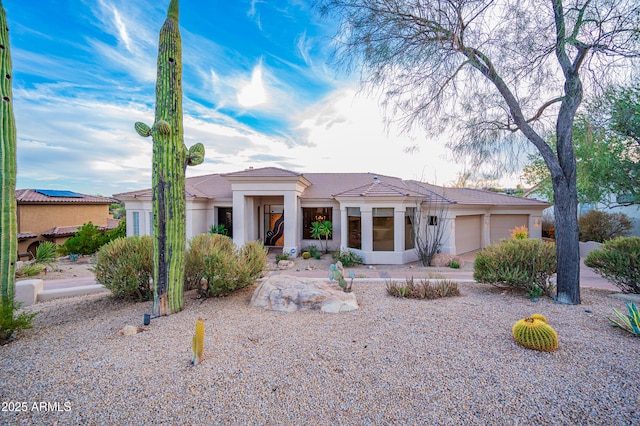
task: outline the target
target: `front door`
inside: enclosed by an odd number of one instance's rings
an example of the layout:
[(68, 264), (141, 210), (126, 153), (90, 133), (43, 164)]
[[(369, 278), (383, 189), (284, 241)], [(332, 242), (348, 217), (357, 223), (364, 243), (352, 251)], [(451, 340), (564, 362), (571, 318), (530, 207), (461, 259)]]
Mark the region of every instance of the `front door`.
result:
[(265, 208), (265, 246), (284, 246), (284, 205), (267, 205)]

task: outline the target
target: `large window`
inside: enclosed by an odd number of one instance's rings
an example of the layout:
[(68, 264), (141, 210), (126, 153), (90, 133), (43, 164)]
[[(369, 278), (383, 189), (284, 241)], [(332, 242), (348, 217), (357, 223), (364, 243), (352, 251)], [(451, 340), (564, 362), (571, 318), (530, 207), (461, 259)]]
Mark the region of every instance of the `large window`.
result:
[(360, 208), (356, 207), (347, 207), (348, 227), (348, 248), (361, 249), (361, 215)]
[[(303, 239), (313, 239), (311, 230), (313, 222), (319, 222), (328, 221), (332, 222), (332, 207), (318, 207), (316, 208), (303, 208), (303, 229), (302, 231)], [(332, 232), (328, 237), (329, 240), (332, 240)]]
[(412, 207), (406, 209), (405, 214), (405, 221), (404, 238), (405, 242), (404, 245), (404, 249), (407, 250), (415, 248), (415, 231), (414, 227), (415, 221), (415, 213), (416, 209)]
[(373, 251), (394, 251), (394, 208), (372, 208), (373, 218)]
[(139, 236), (140, 234), (140, 217), (139, 212), (134, 211), (133, 214), (133, 235), (135, 236)]

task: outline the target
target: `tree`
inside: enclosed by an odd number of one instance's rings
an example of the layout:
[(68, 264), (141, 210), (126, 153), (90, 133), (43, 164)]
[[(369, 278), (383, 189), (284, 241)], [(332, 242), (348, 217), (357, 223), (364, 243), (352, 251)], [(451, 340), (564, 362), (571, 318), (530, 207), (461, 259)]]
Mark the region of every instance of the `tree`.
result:
[[(586, 114), (579, 114), (574, 123), (573, 134), (574, 147), (576, 158), (576, 173), (578, 197), (579, 202), (584, 203), (603, 204), (610, 207), (621, 205), (620, 201), (629, 199), (640, 200), (640, 165), (637, 160), (640, 156), (640, 145), (630, 138), (626, 138), (608, 128), (597, 127), (598, 118)], [(551, 178), (549, 171), (541, 156), (537, 153), (529, 156), (530, 163), (523, 170), (524, 181), (535, 186), (534, 192), (543, 196), (550, 201), (553, 196), (553, 190)], [(547, 137), (547, 142), (550, 146), (555, 147), (555, 137)]]
[(198, 165), (204, 161), (204, 146), (200, 143), (193, 145), (188, 151), (184, 143), (182, 104), (182, 57), (181, 40), (178, 22), (178, 0), (171, 0), (166, 19), (160, 31), (157, 70), (155, 121), (152, 127), (140, 122), (135, 122), (135, 128), (139, 135), (153, 138), (152, 190), (154, 268), (153, 279), (154, 298), (153, 311), (154, 316), (171, 314), (180, 311), (184, 305), (183, 295), (185, 264), (186, 237), (185, 190), (185, 174), (186, 166)]
[(443, 243), (443, 239), (445, 231), (445, 217), (448, 211), (448, 207), (444, 201), (444, 194), (440, 197), (435, 197), (435, 195), (429, 195), (416, 200), (416, 207), (414, 217), (411, 218), (412, 222), (413, 232), (415, 236), (415, 249), (424, 266), (430, 266), (434, 256), (438, 253)]
[[(538, 1), (440, 0), (317, 0), (317, 6), (325, 16), (337, 16), (339, 21), (336, 56), (339, 65), (360, 68), (364, 83), (384, 91), (386, 104), (409, 128), (418, 124), (430, 134), (452, 133), (450, 145), (456, 153), (469, 155), (477, 163), (512, 156), (507, 149), (515, 151), (523, 137), (538, 150), (550, 172), (554, 193), (558, 261), (557, 301), (570, 304), (580, 304), (576, 174), (576, 164), (572, 141), (573, 120), (583, 97), (582, 74), (590, 73), (605, 82), (609, 66), (627, 65), (632, 58), (638, 57), (640, 6), (636, 0), (576, 0), (571, 2), (559, 0)], [(544, 136), (549, 130), (552, 121), (557, 144), (555, 149), (546, 143)], [(625, 77), (621, 71), (615, 77)]]
[(318, 239), (320, 242), (323, 237), (325, 240), (325, 253), (328, 253), (328, 239), (332, 232), (332, 222), (327, 220), (322, 221), (316, 221), (311, 224), (311, 234), (312, 238)]

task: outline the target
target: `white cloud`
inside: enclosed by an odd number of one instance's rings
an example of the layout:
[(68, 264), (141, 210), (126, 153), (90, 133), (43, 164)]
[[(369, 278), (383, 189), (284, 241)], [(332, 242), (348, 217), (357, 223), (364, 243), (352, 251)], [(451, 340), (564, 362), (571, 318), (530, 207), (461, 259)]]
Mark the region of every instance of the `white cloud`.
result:
[(263, 76), (262, 61), (253, 69), (251, 80), (242, 87), (237, 97), (240, 105), (248, 108), (257, 106), (267, 102), (267, 92), (264, 85)]

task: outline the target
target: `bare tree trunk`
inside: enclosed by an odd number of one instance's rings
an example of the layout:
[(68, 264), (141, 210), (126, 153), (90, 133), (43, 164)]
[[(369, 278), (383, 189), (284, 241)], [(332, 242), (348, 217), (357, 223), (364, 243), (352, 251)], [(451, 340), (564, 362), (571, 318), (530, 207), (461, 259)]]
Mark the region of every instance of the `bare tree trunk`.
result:
[(577, 208), (577, 191), (575, 185), (570, 185), (567, 181), (559, 182), (554, 178), (554, 208), (556, 236), (557, 264), (557, 300), (562, 303), (569, 304), (580, 304), (580, 265)]

